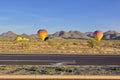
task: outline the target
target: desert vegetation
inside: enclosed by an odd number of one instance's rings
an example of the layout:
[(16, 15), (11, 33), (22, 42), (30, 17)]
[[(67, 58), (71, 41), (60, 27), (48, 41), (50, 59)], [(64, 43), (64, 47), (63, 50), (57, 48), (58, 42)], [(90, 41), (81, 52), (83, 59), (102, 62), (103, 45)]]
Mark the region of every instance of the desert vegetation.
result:
[(100, 54), (106, 55), (109, 54), (107, 55), (113, 54), (115, 55), (120, 54), (120, 41), (118, 40), (107, 40), (97, 41), (93, 39), (84, 40), (74, 39), (52, 39), (45, 41), (40, 41), (39, 39), (37, 40), (25, 41), (21, 41), (7, 40), (3, 39), (1, 40), (0, 41), (0, 53), (4, 53), (5, 55), (5, 53), (9, 54), (7, 53), (14, 54), (21, 54), (19, 53), (26, 54), (45, 54), (43, 53), (48, 54), (97, 54), (101, 55)]
[(84, 40), (76, 39), (50, 39), (46, 41), (40, 41), (39, 39), (37, 40), (38, 39), (27, 41), (18, 41), (7, 39), (1, 39), (0, 42), (0, 53), (3, 54), (9, 53), (12, 54), (22, 54), (20, 53), (25, 54), (94, 54), (105, 55), (103, 54), (108, 55), (113, 54), (115, 55), (120, 54), (120, 41), (118, 40), (107, 40), (97, 41), (93, 39)]
[(118, 65), (111, 65), (107, 66), (109, 65), (103, 66), (95, 66), (91, 65), (87, 66), (89, 65), (79, 66), (59, 66), (43, 65), (0, 65), (0, 74), (3, 75), (32, 75), (36, 74), (37, 75), (120, 75), (120, 66)]

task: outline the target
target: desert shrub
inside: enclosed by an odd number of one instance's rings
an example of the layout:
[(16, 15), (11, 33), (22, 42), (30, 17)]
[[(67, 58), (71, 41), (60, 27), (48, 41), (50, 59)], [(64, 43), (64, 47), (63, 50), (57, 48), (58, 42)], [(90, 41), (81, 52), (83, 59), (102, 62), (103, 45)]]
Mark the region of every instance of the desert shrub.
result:
[(16, 71), (21, 71), (28, 70), (26, 68), (22, 67), (21, 68), (17, 68)]
[(43, 70), (41, 70), (40, 73), (43, 74), (49, 74), (49, 71), (45, 69)]
[(90, 39), (88, 40), (87, 41), (88, 45), (90, 48), (94, 48), (94, 47), (99, 45), (99, 42), (94, 39)]
[(52, 40), (48, 40), (47, 43), (48, 41), (48, 45), (53, 46), (57, 45), (56, 44), (56, 42)]
[(72, 69), (66, 69), (65, 71), (70, 73), (75, 71)]
[(31, 66), (30, 71), (36, 72), (40, 72), (39, 68), (37, 67), (32, 67)]
[(120, 71), (120, 67), (108, 67), (110, 68), (106, 70), (116, 71)]
[(25, 42), (19, 42), (18, 45), (21, 49), (29, 49), (30, 48), (30, 44)]
[(5, 70), (6, 68), (6, 66), (0, 66), (0, 70)]
[(27, 44), (27, 43), (23, 46), (27, 49), (31, 48), (30, 47), (30, 44)]
[(60, 71), (64, 72), (65, 70), (65, 68), (63, 67), (57, 67), (56, 66), (55, 71)]

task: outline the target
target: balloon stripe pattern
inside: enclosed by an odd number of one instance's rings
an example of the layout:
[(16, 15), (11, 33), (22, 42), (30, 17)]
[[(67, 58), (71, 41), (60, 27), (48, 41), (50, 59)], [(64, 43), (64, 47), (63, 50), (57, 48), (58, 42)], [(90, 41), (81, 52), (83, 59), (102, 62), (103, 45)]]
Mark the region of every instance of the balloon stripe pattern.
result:
[(40, 31), (39, 29), (37, 33), (40, 39), (40, 40), (44, 41), (48, 33), (47, 30), (43, 29), (40, 29)]
[(93, 34), (96, 40), (99, 41), (101, 40), (103, 36), (103, 32), (101, 31), (95, 31)]

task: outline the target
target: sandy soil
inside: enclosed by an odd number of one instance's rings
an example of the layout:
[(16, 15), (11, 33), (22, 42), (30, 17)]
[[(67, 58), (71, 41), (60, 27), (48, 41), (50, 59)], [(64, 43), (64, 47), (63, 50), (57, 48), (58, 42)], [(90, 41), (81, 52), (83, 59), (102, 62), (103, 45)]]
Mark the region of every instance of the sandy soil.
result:
[(60, 54), (94, 54), (105, 55), (103, 54), (108, 55), (112, 55), (110, 54), (119, 55), (120, 53), (120, 41), (114, 40), (108, 41), (106, 40), (98, 42), (93, 40), (65, 40), (57, 39), (59, 40), (55, 40), (41, 41), (25, 41), (21, 42), (20, 40), (20, 42), (14, 41), (0, 41), (0, 53), (3, 54), (9, 53), (10, 54), (22, 54), (20, 53), (27, 54), (45, 54), (43, 53), (48, 54), (57, 54), (55, 53)]
[(96, 76), (86, 75), (76, 76), (72, 76), (68, 75), (70, 76), (66, 75), (62, 76), (58, 75), (52, 75), (54, 76), (48, 75), (0, 75), (0, 79), (114, 79), (112, 80), (116, 79), (120, 79), (120, 76)]

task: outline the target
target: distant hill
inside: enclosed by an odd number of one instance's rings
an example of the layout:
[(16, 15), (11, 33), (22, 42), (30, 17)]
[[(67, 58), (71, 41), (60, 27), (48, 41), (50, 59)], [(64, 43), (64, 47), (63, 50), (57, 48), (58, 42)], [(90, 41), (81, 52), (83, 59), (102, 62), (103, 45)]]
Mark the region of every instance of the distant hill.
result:
[(19, 36), (23, 37), (30, 38), (30, 35), (24, 33)]
[(120, 41), (120, 38), (117, 37), (120, 37), (120, 33), (115, 31), (110, 30), (110, 31), (105, 32), (103, 38), (104, 39), (113, 39), (111, 40), (115, 39), (119, 39)]
[(87, 35), (78, 31), (71, 31), (67, 32), (63, 31), (58, 31), (60, 32), (57, 32), (51, 35), (54, 37), (60, 37), (66, 39), (84, 39), (89, 38)]
[(38, 36), (37, 34), (32, 34), (30, 35), (29, 35), (31, 39), (35, 39), (39, 37)]
[[(104, 34), (103, 39), (106, 40), (115, 40), (113, 39), (117, 40), (120, 40), (120, 33), (116, 31), (112, 30), (108, 30), (110, 31), (104, 32)], [(86, 32), (85, 34), (89, 37), (94, 37), (93, 34), (93, 32)]]
[(17, 37), (17, 34), (16, 34), (11, 31), (7, 31), (9, 32), (4, 33), (3, 32), (0, 36), (0, 38), (13, 38)]
[(38, 38), (37, 34), (33, 34), (29, 35), (24, 33), (19, 35), (14, 33), (15, 32), (9, 31), (8, 32), (2, 33), (0, 36), (0, 38), (10, 38), (14, 39), (18, 36), (24, 37), (27, 38), (32, 38), (33, 39)]
[(86, 32), (85, 34), (89, 37), (93, 37), (93, 32)]
[(113, 39), (115, 40), (120, 40), (120, 36), (119, 36), (115, 38)]
[[(54, 34), (49, 34), (48, 37), (51, 38), (58, 38), (62, 39), (60, 38), (67, 39), (82, 39), (93, 38), (93, 32), (89, 32), (83, 33), (79, 31), (67, 31), (69, 32), (61, 31), (57, 31), (59, 32), (55, 32)], [(0, 35), (0, 38), (10, 38), (14, 39), (18, 36), (24, 37), (32, 39), (38, 39), (38, 38), (37, 34), (33, 34), (29, 35), (24, 33), (20, 35), (17, 34), (11, 31), (7, 31), (9, 32), (3, 33)], [(108, 30), (110, 31), (104, 32), (104, 34), (103, 39), (108, 40), (120, 40), (120, 33), (116, 31)]]

